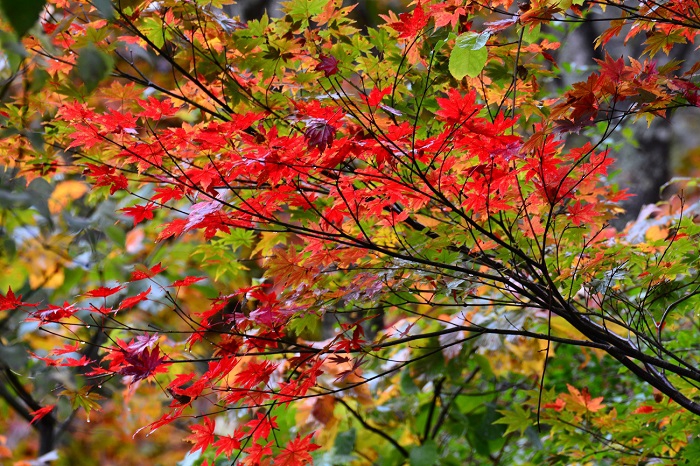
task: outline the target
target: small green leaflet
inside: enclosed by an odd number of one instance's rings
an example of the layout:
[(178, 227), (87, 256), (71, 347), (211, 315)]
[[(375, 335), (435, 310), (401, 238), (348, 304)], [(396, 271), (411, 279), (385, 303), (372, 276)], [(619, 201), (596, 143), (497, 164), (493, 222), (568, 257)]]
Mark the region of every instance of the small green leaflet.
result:
[(40, 14), (44, 8), (46, 0), (0, 0), (0, 5), (8, 21), (16, 33), (19, 38), (23, 37), (38, 20)]
[(456, 38), (455, 46), (450, 55), (449, 60), (449, 71), (455, 79), (460, 80), (465, 76), (474, 77), (478, 76), (485, 66), (488, 56), (488, 51), (486, 47), (486, 43), (491, 34), (487, 32), (478, 33), (472, 32), (467, 32), (460, 35)]

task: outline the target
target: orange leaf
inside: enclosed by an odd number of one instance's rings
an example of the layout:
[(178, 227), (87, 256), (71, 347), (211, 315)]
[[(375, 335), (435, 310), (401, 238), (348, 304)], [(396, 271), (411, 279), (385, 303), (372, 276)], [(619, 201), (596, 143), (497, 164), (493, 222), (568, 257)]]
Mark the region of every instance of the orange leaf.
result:
[(81, 181), (70, 180), (59, 182), (56, 186), (48, 201), (49, 210), (54, 215), (59, 213), (73, 201), (82, 197), (88, 191), (88, 185)]
[(558, 397), (555, 401), (555, 402), (543, 404), (543, 408), (553, 409), (558, 412), (561, 412), (564, 408), (566, 404), (566, 402), (559, 398)]
[(596, 412), (605, 407), (602, 403), (603, 397), (592, 398), (586, 386), (580, 391), (567, 383), (567, 387), (570, 394), (568, 397), (574, 403), (584, 408), (590, 412)]
[(642, 405), (635, 410), (634, 409), (633, 414), (648, 414), (654, 412), (654, 408), (651, 406), (646, 405)]

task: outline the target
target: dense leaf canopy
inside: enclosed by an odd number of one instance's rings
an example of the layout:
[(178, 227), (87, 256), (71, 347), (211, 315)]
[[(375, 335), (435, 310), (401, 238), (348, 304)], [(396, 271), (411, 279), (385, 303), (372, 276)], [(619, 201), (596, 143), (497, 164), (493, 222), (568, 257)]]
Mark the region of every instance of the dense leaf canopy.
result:
[[(226, 0), (28, 1), (26, 10), (4, 0), (0, 174), (0, 262), (8, 272), (0, 278), (0, 406), (13, 426), (33, 426), (40, 443), (0, 435), (0, 455), (18, 460), (43, 455), (64, 464), (141, 464), (146, 458), (165, 464), (438, 464), (696, 464), (700, 426), (697, 307), (700, 293), (696, 183), (692, 178), (671, 182), (678, 195), (645, 211), (623, 230), (611, 227), (629, 193), (614, 184), (611, 169), (620, 146), (635, 143), (624, 130), (637, 119), (648, 125), (679, 108), (698, 107), (697, 60), (682, 61), (676, 51), (697, 42), (700, 8), (698, 1), (462, 0), (413, 2), (402, 12), (381, 14), (378, 28), (358, 26), (355, 7), (338, 0), (288, 0), (272, 15), (241, 22)], [(605, 24), (594, 44), (600, 55), (571, 86), (561, 87), (571, 65), (559, 52), (563, 38), (594, 22)], [(99, 456), (85, 460), (85, 444)]]

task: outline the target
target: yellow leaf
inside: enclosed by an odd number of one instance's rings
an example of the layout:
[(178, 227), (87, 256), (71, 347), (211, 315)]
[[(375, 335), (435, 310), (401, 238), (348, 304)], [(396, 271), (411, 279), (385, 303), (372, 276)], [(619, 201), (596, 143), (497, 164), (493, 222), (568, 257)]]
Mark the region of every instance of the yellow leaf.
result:
[(66, 207), (73, 201), (82, 197), (88, 191), (88, 186), (81, 181), (70, 180), (59, 182), (56, 186), (48, 201), (49, 210), (53, 214), (57, 214)]
[(415, 217), (418, 222), (425, 227), (430, 228), (436, 227), (440, 225), (441, 222), (431, 217), (425, 216), (426, 215), (415, 214)]
[(269, 256), (273, 248), (279, 244), (286, 244), (286, 238), (285, 236), (275, 232), (262, 232), (256, 246), (250, 254), (248, 258), (253, 258), (259, 253), (263, 256)]
[(617, 409), (613, 407), (608, 413), (600, 413), (596, 416), (591, 419), (591, 421), (596, 427), (601, 428), (609, 427), (614, 425), (618, 420), (618, 415), (616, 410)]
[(44, 288), (54, 289), (60, 287), (64, 281), (64, 269), (57, 264), (53, 264), (53, 267), (46, 268), (38, 267), (31, 270), (29, 280), (30, 285), (33, 289)]
[(657, 225), (652, 226), (646, 231), (645, 236), (646, 240), (651, 242), (660, 240), (664, 240), (668, 235), (667, 229), (663, 229)]

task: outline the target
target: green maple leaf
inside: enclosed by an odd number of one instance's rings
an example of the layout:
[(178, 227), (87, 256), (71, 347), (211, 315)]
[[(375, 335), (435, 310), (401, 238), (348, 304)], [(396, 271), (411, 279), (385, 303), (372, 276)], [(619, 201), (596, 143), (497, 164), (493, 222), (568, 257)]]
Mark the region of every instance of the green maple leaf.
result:
[(449, 71), (455, 79), (461, 80), (464, 76), (475, 77), (480, 74), (487, 62), (488, 54), (486, 44), (490, 34), (486, 32), (480, 34), (473, 32), (468, 32), (460, 35), (456, 39), (455, 46), (450, 55), (449, 60)]
[(528, 427), (532, 426), (532, 421), (530, 418), (530, 412), (525, 410), (521, 405), (514, 404), (512, 410), (498, 410), (499, 413), (503, 415), (503, 417), (495, 421), (494, 424), (503, 424), (507, 426), (507, 428), (504, 435), (517, 431), (521, 436)]

